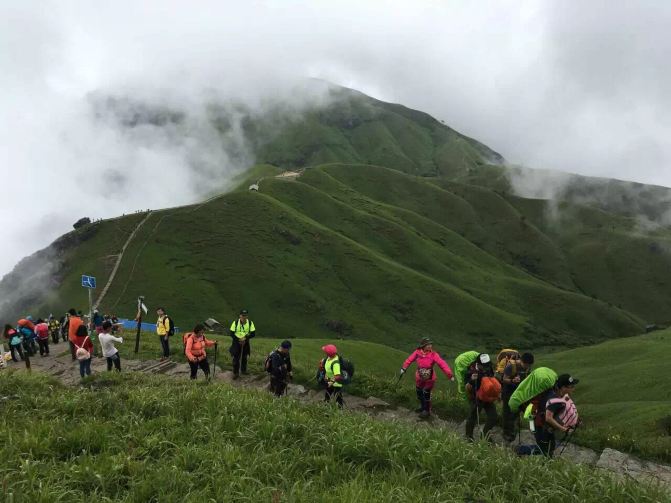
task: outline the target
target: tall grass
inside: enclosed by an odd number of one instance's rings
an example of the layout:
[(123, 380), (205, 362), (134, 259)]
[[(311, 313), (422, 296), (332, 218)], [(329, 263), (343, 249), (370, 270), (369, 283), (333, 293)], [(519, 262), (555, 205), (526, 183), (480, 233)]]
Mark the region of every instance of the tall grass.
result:
[(469, 445), (451, 434), (378, 421), (323, 405), (301, 406), (290, 400), (277, 400), (264, 393), (245, 391), (225, 385), (176, 381), (138, 374), (102, 375), (87, 379), (82, 389), (65, 388), (43, 376), (7, 372), (0, 376), (0, 395), (13, 397), (4, 402), (0, 426), (4, 440), (0, 455), (3, 500), (17, 502), (94, 501), (163, 502), (202, 501), (476, 501), (663, 501), (663, 492), (630, 482), (617, 482), (610, 477), (560, 461), (548, 463), (539, 459), (522, 460), (484, 445)]

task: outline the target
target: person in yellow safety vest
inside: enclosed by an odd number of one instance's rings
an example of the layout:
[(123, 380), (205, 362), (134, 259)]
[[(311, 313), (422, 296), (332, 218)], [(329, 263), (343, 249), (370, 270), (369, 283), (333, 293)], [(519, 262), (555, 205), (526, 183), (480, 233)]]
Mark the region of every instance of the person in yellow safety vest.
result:
[(160, 306), (157, 310), (158, 319), (156, 325), (156, 332), (160, 340), (162, 351), (162, 356), (160, 361), (164, 361), (170, 358), (169, 338), (174, 334), (174, 326), (172, 321), (166, 313), (165, 309)]
[(343, 408), (343, 404), (342, 387), (343, 389), (340, 361), (336, 346), (331, 343), (322, 347), (322, 351), (326, 354), (326, 358), (322, 360), (324, 375), (324, 380), (326, 385), (325, 398), (325, 402), (330, 402), (332, 397), (334, 397), (339, 408)]
[(232, 343), (229, 351), (233, 359), (233, 365), (234, 379), (238, 379), (240, 372), (247, 375), (247, 363), (250, 352), (250, 347), (249, 340), (256, 335), (254, 323), (249, 319), (247, 309), (242, 309), (237, 320), (233, 321), (230, 327), (230, 335), (232, 339)]

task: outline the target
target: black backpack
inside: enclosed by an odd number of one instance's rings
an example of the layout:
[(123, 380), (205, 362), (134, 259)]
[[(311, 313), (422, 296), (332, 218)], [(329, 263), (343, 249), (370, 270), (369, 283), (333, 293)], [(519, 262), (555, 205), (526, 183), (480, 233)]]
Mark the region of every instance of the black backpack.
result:
[(272, 373), (272, 359), (273, 355), (278, 351), (274, 350), (267, 355), (267, 356), (265, 360), (264, 367), (266, 372), (268, 373)]
[(167, 315), (163, 322), (165, 328), (165, 322), (167, 318), (168, 324), (167, 335), (172, 337), (175, 333), (175, 326), (172, 318), (168, 316)]
[[(346, 385), (351, 384), (353, 378), (354, 372), (354, 366), (352, 362), (338, 355), (342, 379), (341, 384)], [(325, 373), (325, 363), (328, 358), (322, 358), (319, 369), (316, 378), (319, 385), (324, 385), (326, 380)]]

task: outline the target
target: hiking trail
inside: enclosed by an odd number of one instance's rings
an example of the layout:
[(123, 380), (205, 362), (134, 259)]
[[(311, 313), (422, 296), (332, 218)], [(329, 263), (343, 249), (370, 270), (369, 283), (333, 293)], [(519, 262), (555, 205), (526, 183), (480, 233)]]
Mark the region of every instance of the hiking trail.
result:
[[(568, 443), (560, 458), (577, 463), (608, 471), (616, 476), (660, 485), (671, 490), (671, 466), (664, 465), (639, 459), (631, 455), (608, 448), (599, 453), (591, 449)], [(364, 413), (378, 420), (406, 423), (422, 428), (436, 428), (463, 435), (465, 421), (460, 423), (443, 419), (435, 415), (427, 420), (420, 419), (415, 412), (403, 407), (398, 407), (372, 396), (366, 398), (345, 394), (345, 409), (357, 413)], [(32, 369), (55, 377), (66, 385), (79, 387), (80, 381), (78, 362), (72, 361), (70, 353), (61, 351), (65, 346), (52, 346), (52, 355), (48, 357), (35, 356), (31, 358)], [(122, 372), (133, 371), (151, 374), (159, 374), (178, 379), (189, 379), (190, 369), (189, 364), (172, 361), (122, 359)], [(223, 369), (218, 365), (214, 380), (219, 382), (246, 389), (269, 392), (269, 380), (266, 374), (256, 374), (244, 375), (238, 380), (234, 380), (232, 371)], [(306, 404), (323, 403), (323, 390), (308, 389), (305, 385), (289, 383), (286, 396)], [(496, 448), (505, 449), (516, 444), (506, 444), (502, 437), (498, 425), (491, 433)], [(107, 372), (105, 358), (94, 358), (91, 366), (93, 374)], [(529, 445), (535, 443), (529, 431), (523, 429), (520, 443)], [(24, 369), (24, 362), (7, 362), (7, 368)], [(198, 379), (203, 380), (201, 373)]]

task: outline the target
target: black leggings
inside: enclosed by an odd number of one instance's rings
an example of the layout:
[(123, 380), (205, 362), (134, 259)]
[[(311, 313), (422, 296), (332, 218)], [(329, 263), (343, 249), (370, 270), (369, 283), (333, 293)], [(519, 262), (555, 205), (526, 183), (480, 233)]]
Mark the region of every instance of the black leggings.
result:
[(198, 362), (193, 362), (189, 361), (190, 368), (191, 372), (190, 377), (192, 379), (196, 379), (197, 375), (198, 368), (201, 368), (207, 379), (210, 373), (210, 369), (208, 361), (206, 357), (205, 359)]
[(471, 439), (473, 439), (473, 435), (475, 424), (479, 417), (479, 412), (484, 411), (486, 415), (486, 421), (481, 433), (484, 437), (489, 438), (488, 435), (489, 431), (496, 425), (498, 419), (495, 405), (493, 403), (478, 401), (476, 406), (475, 402), (470, 403), (471, 411), (466, 423), (466, 436)]
[(342, 387), (327, 387), (325, 393), (325, 401), (329, 403), (334, 395), (337, 404), (339, 408), (342, 408), (344, 404), (342, 393)]
[(114, 368), (115, 366), (117, 372), (120, 372), (121, 370), (120, 356), (118, 352), (113, 356), (111, 357), (106, 357), (107, 365), (107, 371), (111, 371), (114, 365)]
[(40, 339), (38, 338), (39, 351), (41, 356), (49, 355), (49, 339)]

